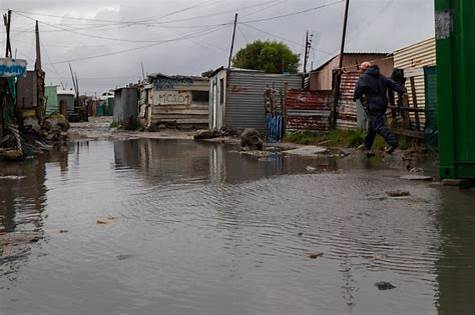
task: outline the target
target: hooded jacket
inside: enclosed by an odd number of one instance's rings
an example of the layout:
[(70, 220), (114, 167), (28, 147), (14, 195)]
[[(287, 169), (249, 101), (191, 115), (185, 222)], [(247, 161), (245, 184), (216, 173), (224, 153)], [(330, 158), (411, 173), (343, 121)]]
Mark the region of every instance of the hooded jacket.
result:
[(387, 108), (388, 103), (387, 92), (389, 88), (398, 93), (402, 94), (406, 92), (406, 89), (401, 85), (392, 80), (391, 80), (380, 74), (379, 68), (376, 64), (367, 69), (365, 73), (359, 78), (354, 94), (354, 101), (362, 98), (364, 94), (367, 98), (367, 106), (370, 113), (385, 113)]

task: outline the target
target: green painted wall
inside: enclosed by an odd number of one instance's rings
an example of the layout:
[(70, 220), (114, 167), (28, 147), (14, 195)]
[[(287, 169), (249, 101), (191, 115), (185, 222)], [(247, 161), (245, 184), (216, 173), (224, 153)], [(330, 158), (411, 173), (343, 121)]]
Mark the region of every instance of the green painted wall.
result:
[(473, 37), (475, 26), (475, 0), (435, 0), (435, 12), (437, 47), (438, 98), (440, 174), (442, 178), (475, 178), (475, 108), (474, 104), (475, 96), (473, 73), (475, 67), (475, 41)]
[(58, 112), (59, 114), (59, 108), (57, 92), (57, 86), (46, 86), (45, 88), (46, 108), (46, 115), (48, 116), (52, 114), (53, 113)]

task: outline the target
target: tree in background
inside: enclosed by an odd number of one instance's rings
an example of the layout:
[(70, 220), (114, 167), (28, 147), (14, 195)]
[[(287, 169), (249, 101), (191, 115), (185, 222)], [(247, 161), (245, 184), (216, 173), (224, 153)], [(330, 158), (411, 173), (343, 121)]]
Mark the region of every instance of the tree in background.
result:
[(269, 73), (282, 73), (286, 72), (291, 73), (297, 73), (298, 71), (300, 56), (292, 52), (288, 46), (282, 42), (258, 40), (249, 44), (235, 55), (232, 61), (234, 67), (246, 69), (260, 70)]

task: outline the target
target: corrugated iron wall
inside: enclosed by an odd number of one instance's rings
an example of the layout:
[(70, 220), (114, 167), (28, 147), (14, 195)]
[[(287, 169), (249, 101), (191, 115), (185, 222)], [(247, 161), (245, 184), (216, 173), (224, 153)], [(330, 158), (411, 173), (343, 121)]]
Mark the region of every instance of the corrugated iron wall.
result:
[(356, 104), (353, 100), (354, 91), (358, 80), (361, 74), (355, 70), (351, 72), (345, 72), (342, 74), (340, 88), (340, 95), (338, 105), (337, 125), (337, 129), (350, 129), (357, 128), (357, 109)]
[[(436, 63), (436, 57), (435, 38), (432, 38), (407, 47), (401, 49), (394, 52), (394, 64), (395, 68), (403, 69), (416, 68), (422, 68), (428, 66), (434, 66)], [(425, 86), (424, 75), (415, 76), (415, 82), (418, 107), (425, 107)], [(410, 96), (409, 98), (411, 106), (413, 105), (411, 94), (411, 88), (409, 80), (406, 82), (406, 87)]]
[(305, 130), (328, 131), (330, 127), (330, 118), (332, 99), (332, 91), (313, 91), (297, 89), (290, 89), (287, 94), (287, 130)]
[(249, 71), (229, 71), (226, 92), (227, 94), (225, 108), (225, 113), (224, 126), (229, 128), (241, 130), (247, 128), (254, 128), (263, 134), (265, 131), (265, 108), (264, 93), (267, 88), (284, 88), (286, 82), (289, 89), (297, 89), (302, 87), (303, 79), (301, 75), (293, 75), (271, 74)]
[[(209, 96), (209, 84), (208, 79), (204, 78), (198, 79), (189, 79), (189, 85), (179, 84), (178, 80), (176, 85), (173, 84), (174, 80), (169, 78), (169, 86), (155, 87), (151, 89), (151, 99), (152, 109), (151, 118), (152, 124), (169, 123), (175, 124), (181, 126), (190, 126), (202, 128), (206, 128), (209, 120), (208, 111), (209, 104), (208, 100)], [(196, 94), (201, 92), (206, 95), (206, 99), (202, 100), (197, 99)]]

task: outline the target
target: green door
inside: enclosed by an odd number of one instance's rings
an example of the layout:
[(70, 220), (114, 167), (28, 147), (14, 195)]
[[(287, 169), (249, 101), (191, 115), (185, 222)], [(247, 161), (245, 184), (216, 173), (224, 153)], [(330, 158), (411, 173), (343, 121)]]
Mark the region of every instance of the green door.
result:
[(473, 76), (473, 72), (475, 68), (475, 43), (473, 39), (475, 27), (475, 0), (435, 0), (436, 13), (435, 17), (437, 49), (438, 97), (440, 173), (442, 178), (475, 178), (475, 82)]

